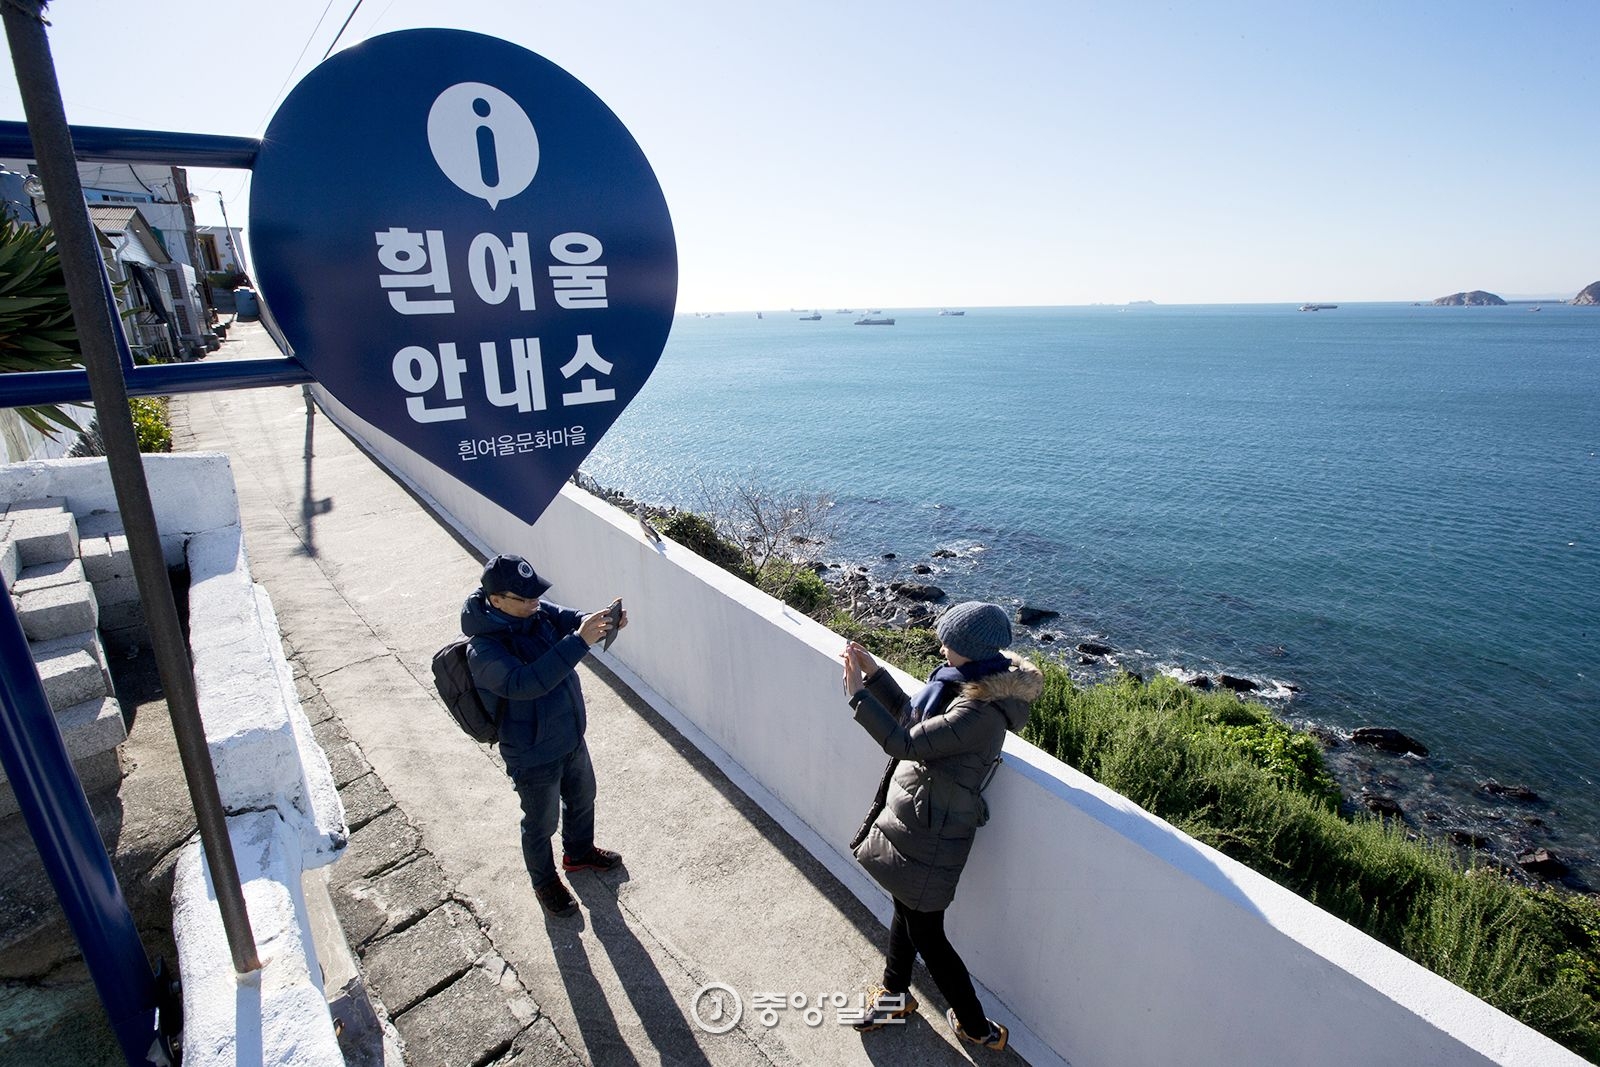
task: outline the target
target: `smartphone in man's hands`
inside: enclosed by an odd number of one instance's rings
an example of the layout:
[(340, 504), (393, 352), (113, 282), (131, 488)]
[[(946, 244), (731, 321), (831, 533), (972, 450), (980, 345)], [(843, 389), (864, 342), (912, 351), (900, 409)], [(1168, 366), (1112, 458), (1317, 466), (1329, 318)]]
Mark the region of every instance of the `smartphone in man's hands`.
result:
[(602, 650), (608, 650), (618, 634), (622, 618), (622, 604), (619, 597), (607, 610), (607, 614), (612, 626), (605, 635), (602, 646)]

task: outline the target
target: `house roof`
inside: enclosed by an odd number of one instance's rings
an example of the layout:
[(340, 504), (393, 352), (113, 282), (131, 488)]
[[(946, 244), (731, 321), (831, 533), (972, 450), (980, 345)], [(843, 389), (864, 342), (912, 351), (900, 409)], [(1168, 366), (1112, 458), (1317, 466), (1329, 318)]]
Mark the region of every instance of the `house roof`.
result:
[(88, 212), (92, 223), (102, 233), (114, 236), (130, 233), (143, 245), (156, 263), (169, 263), (171, 259), (137, 207), (133, 205), (88, 204)]

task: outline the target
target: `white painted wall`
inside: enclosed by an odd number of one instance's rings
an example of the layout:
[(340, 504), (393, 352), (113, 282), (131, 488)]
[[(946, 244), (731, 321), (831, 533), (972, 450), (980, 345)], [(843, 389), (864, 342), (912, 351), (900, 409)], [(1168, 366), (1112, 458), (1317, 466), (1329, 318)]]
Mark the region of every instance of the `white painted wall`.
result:
[[(44, 460), (64, 457), (78, 439), (79, 434), (62, 429), (53, 437), (46, 436), (25, 423), (14, 409), (0, 409), (0, 462), (10, 463), (25, 460)], [(81, 426), (87, 428), (95, 416), (94, 408), (84, 405), (61, 405), (66, 414)]]
[[(992, 1015), (1012, 1025), (1015, 1048), (1034, 1064), (1069, 1062), (1077, 1067), (1402, 1064), (1406, 1067), (1579, 1067), (1585, 1060), (1238, 863), (1192, 839), (1017, 737), (1009, 737), (1004, 765), (988, 791), (993, 821), (980, 833), (948, 924)], [(569, 486), (530, 527), (351, 414), (318, 389), (323, 407), (485, 551), (526, 554), (554, 585), (549, 597), (570, 606), (595, 610), (620, 594), (629, 608), (630, 627), (603, 658), (880, 916), (888, 915), (887, 899), (843, 850), (871, 797), (885, 759), (854, 722), (841, 691), (838, 636), (674, 544), (656, 548), (625, 513)]]

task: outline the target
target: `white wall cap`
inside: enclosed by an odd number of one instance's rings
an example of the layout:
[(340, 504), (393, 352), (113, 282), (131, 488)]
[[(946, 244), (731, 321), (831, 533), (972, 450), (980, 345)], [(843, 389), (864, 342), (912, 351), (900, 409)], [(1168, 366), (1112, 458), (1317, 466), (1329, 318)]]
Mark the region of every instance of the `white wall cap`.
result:
[(245, 1062), (287, 1067), (344, 1067), (309, 936), (309, 921), (301, 888), (299, 837), (272, 811), (230, 816), (227, 822), (253, 934), (263, 967), (259, 972), (237, 977), (201, 845), (192, 843), (178, 856), (173, 895), (173, 927), (179, 953), (185, 1019), (184, 1054), (185, 1067), (232, 1067)]

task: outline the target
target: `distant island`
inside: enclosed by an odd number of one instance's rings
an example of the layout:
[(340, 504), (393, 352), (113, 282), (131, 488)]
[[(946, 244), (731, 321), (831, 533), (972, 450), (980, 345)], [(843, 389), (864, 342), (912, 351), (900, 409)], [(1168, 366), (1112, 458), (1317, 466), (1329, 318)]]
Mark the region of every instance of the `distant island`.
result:
[(1496, 294), (1478, 290), (1468, 292), (1459, 292), (1443, 297), (1437, 298), (1431, 302), (1432, 306), (1504, 306), (1507, 302)]
[(1600, 281), (1596, 281), (1585, 288), (1570, 302), (1574, 305), (1591, 306), (1600, 305)]

